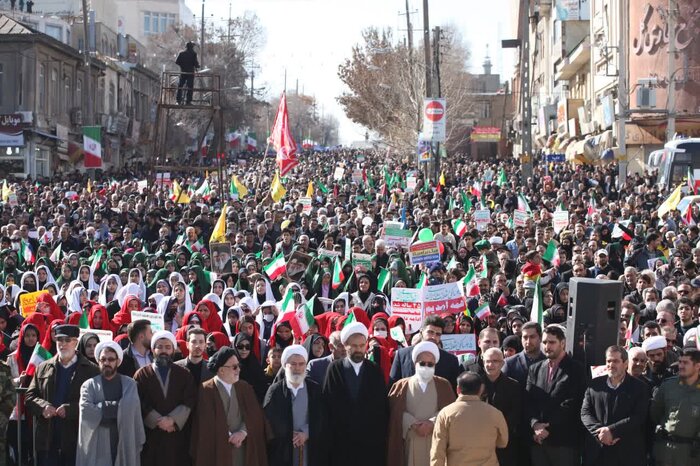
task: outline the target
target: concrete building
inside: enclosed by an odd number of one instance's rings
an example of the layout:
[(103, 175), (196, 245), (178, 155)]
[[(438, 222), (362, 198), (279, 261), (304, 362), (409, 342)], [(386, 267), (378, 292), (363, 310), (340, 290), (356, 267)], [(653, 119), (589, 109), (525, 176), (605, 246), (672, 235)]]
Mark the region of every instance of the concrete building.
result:
[(148, 44), (149, 37), (165, 32), (171, 27), (180, 23), (185, 25), (194, 26), (193, 12), (187, 6), (183, 0), (115, 0), (117, 9), (118, 26), (116, 30), (120, 33), (133, 36), (139, 43)]

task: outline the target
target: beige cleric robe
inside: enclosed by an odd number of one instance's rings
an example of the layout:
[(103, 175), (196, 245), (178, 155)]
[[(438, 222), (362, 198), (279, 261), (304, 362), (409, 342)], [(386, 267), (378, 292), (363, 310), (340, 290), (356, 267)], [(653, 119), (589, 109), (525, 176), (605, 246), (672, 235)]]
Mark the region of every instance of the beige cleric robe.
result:
[(400, 380), (393, 386), (389, 395), (390, 409), (390, 416), (388, 444), (387, 466), (423, 466), (430, 463), (431, 435), (424, 438), (418, 436), (415, 431), (410, 430), (411, 425), (420, 420), (433, 420), (440, 410), (454, 401), (455, 395), (449, 382), (442, 378), (435, 376), (427, 386), (424, 393), (417, 378), (414, 376)]

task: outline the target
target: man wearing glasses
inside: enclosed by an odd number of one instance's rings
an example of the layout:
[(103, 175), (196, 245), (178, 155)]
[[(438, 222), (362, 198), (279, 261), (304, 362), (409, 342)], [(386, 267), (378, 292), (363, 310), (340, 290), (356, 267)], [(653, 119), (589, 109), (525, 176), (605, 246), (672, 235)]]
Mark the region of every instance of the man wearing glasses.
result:
[(36, 419), (35, 447), (37, 454), (37, 462), (38, 466), (49, 465), (75, 465), (78, 436), (79, 402), (81, 386), (87, 380), (99, 374), (99, 369), (82, 355), (76, 352), (79, 334), (78, 325), (61, 325), (56, 327), (56, 337), (57, 355), (40, 364), (26, 394), (26, 407)]
[(78, 446), (76, 466), (106, 464), (124, 465), (128, 464), (135, 465), (140, 464), (140, 453), (146, 438), (141, 413), (141, 407), (136, 383), (132, 378), (120, 374), (116, 371), (123, 359), (123, 349), (113, 341), (99, 342), (95, 348), (95, 357), (99, 364), (100, 375), (87, 380), (81, 388), (80, 415), (80, 423), (78, 435)]

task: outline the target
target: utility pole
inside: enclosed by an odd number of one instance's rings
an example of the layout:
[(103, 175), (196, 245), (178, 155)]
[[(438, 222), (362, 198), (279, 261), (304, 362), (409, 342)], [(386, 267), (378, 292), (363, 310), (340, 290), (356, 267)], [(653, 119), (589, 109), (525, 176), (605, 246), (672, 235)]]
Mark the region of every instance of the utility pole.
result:
[[(430, 38), (429, 15), (429, 0), (423, 0), (423, 27), (424, 43), (425, 65), (425, 81), (426, 97), (428, 98), (432, 97), (432, 70), (431, 57)], [(429, 163), (425, 163), (425, 180), (427, 184), (430, 177)], [(431, 152), (433, 151), (431, 142)]]
[[(415, 67), (413, 51), (413, 26), (411, 20), (411, 13), (409, 10), (409, 0), (405, 0), (405, 11), (407, 30), (407, 42), (409, 66), (409, 77), (411, 85), (410, 91), (413, 98), (417, 101), (420, 99), (415, 99)], [(416, 132), (420, 134), (421, 126), (421, 107), (418, 106), (416, 117)]]
[(667, 34), (668, 40), (668, 96), (667, 101), (668, 111), (667, 134), (666, 141), (670, 141), (674, 139), (675, 131), (675, 75), (676, 41), (676, 0), (668, 0)]
[(82, 0), (82, 7), (84, 42), (83, 50), (84, 54), (85, 80), (85, 92), (83, 98), (83, 104), (86, 110), (86, 115), (83, 116), (83, 123), (86, 127), (92, 125), (94, 112), (93, 107), (92, 87), (91, 80), (92, 76), (90, 66), (89, 34), (87, 0)]
[(521, 0), (521, 11), (520, 26), (523, 36), (521, 39), (520, 52), (521, 106), (522, 115), (521, 128), (521, 166), (523, 181), (525, 184), (528, 178), (532, 177), (533, 172), (532, 157), (532, 136), (531, 131), (532, 109), (530, 79), (531, 79), (530, 60), (529, 20), (530, 6), (530, 0)]
[(205, 32), (205, 0), (202, 0), (201, 17), (201, 28), (200, 49), (200, 53), (198, 59), (201, 68), (204, 68), (204, 54)]
[[(441, 28), (438, 26), (434, 28), (433, 51), (434, 55), (436, 94), (437, 99), (442, 97), (441, 92), (440, 64), (441, 44)], [(440, 143), (437, 141), (435, 155), (435, 179), (439, 181), (441, 160), (440, 149)], [(446, 116), (442, 117), (446, 119)]]
[(617, 3), (620, 10), (618, 13), (619, 21), (618, 58), (619, 62), (618, 67), (618, 104), (617, 127), (617, 142), (619, 150), (618, 159), (618, 188), (622, 187), (626, 181), (628, 165), (626, 149), (626, 121), (628, 108), (627, 79), (627, 44), (626, 46), (627, 24), (626, 20), (628, 10), (629, 0), (621, 0)]

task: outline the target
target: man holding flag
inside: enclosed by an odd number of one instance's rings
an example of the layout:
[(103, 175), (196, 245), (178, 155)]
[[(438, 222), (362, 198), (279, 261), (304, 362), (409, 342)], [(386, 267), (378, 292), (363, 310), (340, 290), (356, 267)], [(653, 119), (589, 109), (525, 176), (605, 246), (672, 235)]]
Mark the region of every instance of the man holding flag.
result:
[(39, 366), (26, 394), (26, 408), (36, 419), (35, 447), (38, 466), (56, 465), (61, 466), (71, 466), (75, 465), (78, 430), (78, 412), (81, 386), (87, 380), (99, 374), (99, 368), (76, 351), (79, 334), (79, 327), (74, 325), (59, 325), (55, 329), (57, 354)]

